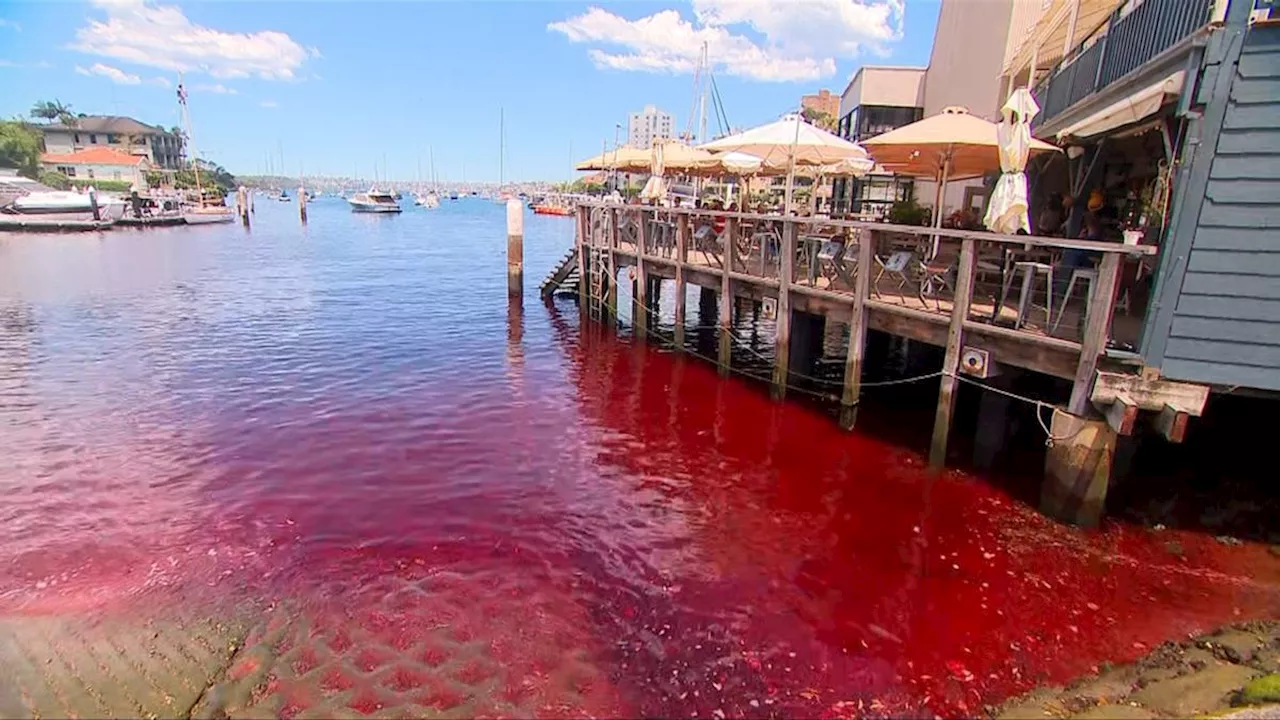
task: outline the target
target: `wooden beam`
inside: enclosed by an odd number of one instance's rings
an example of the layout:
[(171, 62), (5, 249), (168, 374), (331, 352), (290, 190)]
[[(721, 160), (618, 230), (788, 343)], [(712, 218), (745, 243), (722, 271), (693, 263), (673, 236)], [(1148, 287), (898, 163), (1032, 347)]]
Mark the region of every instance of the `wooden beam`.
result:
[(577, 210), (577, 223), (576, 242), (578, 253), (577, 259), (579, 276), (579, 314), (583, 314), (584, 309), (589, 306), (591, 299), (589, 278), (587, 268), (587, 257), (588, 247), (587, 238), (589, 231), (589, 208), (579, 206)]
[(1099, 356), (1106, 347), (1114, 306), (1114, 298), (1120, 267), (1121, 255), (1109, 254), (1104, 256), (1100, 265), (1096, 282), (1091, 289), (1079, 362), (1075, 375), (1073, 387), (1067, 409), (1072, 415), (1083, 416), (1088, 410)]
[(947, 334), (947, 340), (930, 452), (929, 465), (932, 470), (941, 470), (945, 465), (947, 445), (954, 404), (957, 370), (962, 347), (964, 322), (968, 316), (973, 288), (973, 274), (976, 258), (976, 240), (966, 238), (962, 243), (953, 308)]
[(777, 308), (775, 354), (772, 395), (776, 401), (785, 398), (789, 370), (790, 322), (790, 290), (798, 233), (797, 223), (789, 222), (784, 225), (783, 239), (780, 258), (779, 284)]
[(633, 283), (633, 325), (635, 329), (635, 336), (642, 342), (647, 341), (648, 331), (649, 310), (648, 303), (648, 279), (644, 257), (648, 241), (649, 225), (644, 214), (639, 212), (639, 229), (637, 235), (636, 261), (636, 279)]
[(841, 427), (847, 430), (852, 429), (856, 423), (857, 413), (860, 394), (860, 387), (867, 321), (865, 302), (869, 293), (871, 266), (873, 262), (874, 239), (872, 233), (863, 231), (860, 235), (853, 302), (850, 318), (849, 338), (847, 351), (840, 422)]
[(1206, 404), (1210, 391), (1208, 386), (1164, 380), (1148, 375), (1135, 375), (1098, 371), (1091, 398), (1093, 405), (1106, 405), (1112, 403), (1117, 396), (1122, 395), (1130, 398), (1141, 410), (1159, 412), (1171, 405), (1192, 416), (1200, 417)]
[(1118, 394), (1109, 405), (1094, 405), (1104, 417), (1113, 430), (1119, 435), (1127, 436), (1131, 435), (1139, 412), (1139, 407), (1126, 395)]
[(1184, 440), (1189, 418), (1191, 414), (1185, 409), (1172, 404), (1165, 404), (1155, 419), (1155, 427), (1167, 441), (1180, 444)]
[(616, 206), (608, 209), (608, 222), (607, 250), (605, 263), (606, 277), (607, 282), (604, 289), (606, 312), (605, 322), (616, 324), (617, 320), (617, 251), (619, 244), (619, 212)]
[(687, 240), (689, 233), (688, 215), (680, 215), (677, 219), (675, 278), (675, 301), (674, 340), (677, 351), (684, 352), (687, 294), (687, 287), (684, 269), (684, 265), (687, 260)]
[(724, 244), (723, 260), (720, 294), (719, 319), (719, 374), (726, 378), (730, 373), (731, 354), (733, 293), (731, 283), (731, 274), (739, 220), (730, 217), (726, 222), (725, 232), (722, 236)]

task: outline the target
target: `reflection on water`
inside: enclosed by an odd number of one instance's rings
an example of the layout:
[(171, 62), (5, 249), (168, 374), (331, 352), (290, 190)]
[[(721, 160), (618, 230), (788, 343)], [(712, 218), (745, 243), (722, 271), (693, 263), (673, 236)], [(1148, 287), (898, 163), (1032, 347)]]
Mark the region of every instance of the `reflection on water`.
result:
[[(765, 393), (651, 345), (633, 344), (579, 318), (571, 302), (543, 308), (530, 286), (523, 311), (506, 307), (503, 208), (473, 200), (387, 218), (355, 215), (321, 200), (302, 229), (287, 206), (260, 206), (252, 232), (231, 226), (73, 237), (0, 236), (0, 548), (0, 605), (8, 612), (160, 612), (174, 598), (213, 605), (255, 596), (290, 606), (345, 647), (366, 642), (386, 653), (464, 653), (463, 671), (495, 707), (661, 715), (970, 712), (1046, 678), (1059, 681), (1105, 660), (1129, 659), (1166, 638), (1278, 609), (1276, 560), (1257, 546), (1227, 547), (1190, 532), (1156, 536), (1120, 525), (1089, 535), (1052, 524), (977, 477), (927, 474), (918, 454), (836, 428), (827, 417), (799, 405), (770, 403)], [(526, 262), (532, 283), (571, 243), (571, 220), (527, 217)]]

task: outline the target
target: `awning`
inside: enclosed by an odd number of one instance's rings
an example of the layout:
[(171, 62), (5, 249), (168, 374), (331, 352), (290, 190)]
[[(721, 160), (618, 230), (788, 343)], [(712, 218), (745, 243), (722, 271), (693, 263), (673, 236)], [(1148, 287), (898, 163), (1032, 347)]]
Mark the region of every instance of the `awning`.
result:
[[(1046, 0), (1037, 21), (1021, 40), (1016, 51), (1010, 57), (1001, 74), (1015, 78), (1030, 68), (1033, 57), (1038, 71), (1043, 72), (1053, 67), (1064, 57), (1064, 45), (1069, 52), (1077, 47), (1105, 21), (1126, 0)], [(1072, 28), (1071, 17), (1073, 11), (1077, 17)], [(1033, 77), (1030, 84), (1036, 84)]]
[(1178, 71), (1141, 89), (1122, 99), (1057, 132), (1056, 137), (1060, 140), (1067, 137), (1085, 139), (1138, 122), (1157, 113), (1170, 98), (1175, 98), (1182, 92), (1186, 71)]

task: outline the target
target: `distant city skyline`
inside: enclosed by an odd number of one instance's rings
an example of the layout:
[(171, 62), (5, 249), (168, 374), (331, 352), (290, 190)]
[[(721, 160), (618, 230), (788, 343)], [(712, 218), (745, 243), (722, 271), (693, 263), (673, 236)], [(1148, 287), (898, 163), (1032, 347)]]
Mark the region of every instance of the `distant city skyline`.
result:
[(613, 142), (617, 124), (650, 103), (674, 116), (673, 135), (682, 134), (695, 106), (693, 73), (705, 42), (728, 117), (736, 128), (764, 123), (795, 107), (798, 98), (824, 87), (838, 93), (861, 64), (926, 64), (939, 8), (937, 0), (818, 0), (767, 0), (746, 4), (723, 0), (592, 6), (584, 2), (391, 3), (356, 13), (348, 3), (287, 3), (195, 3), (140, 0), (96, 0), (84, 3), (40, 3), (0, 0), (0, 116), (25, 116), (34, 102), (57, 99), (84, 113), (127, 116), (165, 128), (180, 124), (175, 88), (181, 70), (189, 93), (194, 139), (199, 155), (238, 174), (261, 174), (283, 154), (283, 173), (372, 176), (375, 163), (391, 177), (413, 178), (434, 149), (437, 176), (444, 181), (499, 179), (499, 114), (506, 112), (506, 177), (513, 180), (567, 180), (577, 177), (571, 166)]

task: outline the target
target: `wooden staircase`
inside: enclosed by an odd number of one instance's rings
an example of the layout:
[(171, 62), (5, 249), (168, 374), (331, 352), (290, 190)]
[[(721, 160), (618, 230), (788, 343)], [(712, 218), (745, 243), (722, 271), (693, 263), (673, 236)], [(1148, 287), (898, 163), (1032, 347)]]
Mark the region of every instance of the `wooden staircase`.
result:
[(579, 286), (578, 251), (575, 247), (566, 254), (548, 276), (540, 283), (540, 295), (545, 300), (549, 300), (558, 292), (567, 294), (577, 295)]

